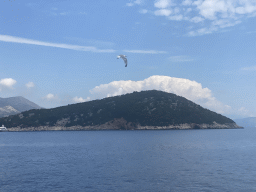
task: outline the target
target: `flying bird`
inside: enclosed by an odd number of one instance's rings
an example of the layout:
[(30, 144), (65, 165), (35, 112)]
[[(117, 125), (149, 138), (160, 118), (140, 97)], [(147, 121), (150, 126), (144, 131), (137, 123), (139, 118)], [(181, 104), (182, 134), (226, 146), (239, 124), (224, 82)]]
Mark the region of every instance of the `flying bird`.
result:
[(125, 66), (126, 68), (127, 66), (127, 58), (126, 57), (128, 56), (124, 55), (119, 55), (118, 54), (117, 59), (122, 58), (124, 60)]

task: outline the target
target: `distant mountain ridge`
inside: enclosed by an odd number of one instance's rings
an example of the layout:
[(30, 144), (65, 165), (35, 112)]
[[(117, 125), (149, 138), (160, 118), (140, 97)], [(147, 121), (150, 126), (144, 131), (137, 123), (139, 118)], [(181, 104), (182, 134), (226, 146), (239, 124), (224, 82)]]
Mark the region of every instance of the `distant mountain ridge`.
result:
[(16, 96), (18, 97), (0, 98), (0, 117), (9, 116), (7, 115), (12, 115), (29, 110), (34, 109), (40, 109), (41, 107), (25, 98), (21, 96)]
[(28, 131), (41, 130), (91, 130), (114, 129), (195, 129), (218, 128), (242, 128), (237, 126), (233, 120), (204, 108), (184, 98), (171, 93), (168, 93), (161, 91), (152, 90), (148, 91), (134, 92), (129, 94), (80, 103), (49, 109), (35, 109), (23, 112), (19, 114), (0, 119), (0, 122), (15, 131), (30, 130)]
[(236, 123), (237, 124), (244, 127), (256, 127), (256, 117), (247, 117), (249, 118), (236, 119), (234, 120)]

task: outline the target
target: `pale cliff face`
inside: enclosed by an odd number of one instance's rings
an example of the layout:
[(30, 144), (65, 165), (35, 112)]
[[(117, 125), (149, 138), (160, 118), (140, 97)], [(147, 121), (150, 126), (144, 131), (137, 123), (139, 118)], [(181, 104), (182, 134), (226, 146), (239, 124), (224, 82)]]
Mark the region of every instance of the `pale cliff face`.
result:
[[(86, 130), (167, 130), (178, 129), (182, 130), (189, 129), (231, 129), (244, 128), (234, 124), (236, 123), (219, 124), (215, 122), (212, 124), (193, 124), (195, 123), (189, 124), (172, 125), (166, 126), (142, 126), (138, 124), (135, 124), (131, 122), (127, 122), (124, 118), (118, 118), (120, 119), (115, 119), (106, 123), (101, 125), (79, 126), (73, 126), (69, 127), (61, 126), (60, 124), (53, 126), (49, 126), (29, 127), (25, 128), (15, 127), (8, 128), (8, 131), (65, 131)], [(67, 120), (62, 120), (65, 121)]]

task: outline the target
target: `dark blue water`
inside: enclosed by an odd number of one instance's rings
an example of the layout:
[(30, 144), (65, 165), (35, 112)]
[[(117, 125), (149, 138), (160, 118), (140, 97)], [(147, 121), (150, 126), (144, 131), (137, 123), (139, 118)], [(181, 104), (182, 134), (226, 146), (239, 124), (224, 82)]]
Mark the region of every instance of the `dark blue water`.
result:
[(151, 131), (98, 131), (36, 132), (0, 132), (0, 191), (120, 191), (238, 191), (256, 191), (256, 131), (252, 128), (234, 130), (173, 130)]

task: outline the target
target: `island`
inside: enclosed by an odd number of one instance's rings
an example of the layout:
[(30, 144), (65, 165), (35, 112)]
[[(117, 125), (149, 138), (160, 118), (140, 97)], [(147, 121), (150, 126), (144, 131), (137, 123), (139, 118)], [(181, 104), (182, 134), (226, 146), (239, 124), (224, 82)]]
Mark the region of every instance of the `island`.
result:
[(4, 124), (8, 129), (8, 131), (27, 131), (72, 130), (149, 130), (182, 129), (232, 129), (243, 128), (239, 126), (232, 120), (222, 115), (205, 108), (183, 97), (170, 93), (154, 90), (135, 92), (119, 96), (109, 97), (100, 100), (96, 100), (48, 109), (34, 109), (17, 114), (2, 118), (0, 118), (0, 124)]

